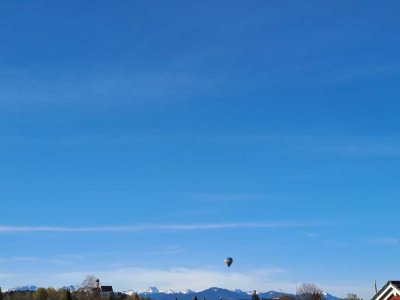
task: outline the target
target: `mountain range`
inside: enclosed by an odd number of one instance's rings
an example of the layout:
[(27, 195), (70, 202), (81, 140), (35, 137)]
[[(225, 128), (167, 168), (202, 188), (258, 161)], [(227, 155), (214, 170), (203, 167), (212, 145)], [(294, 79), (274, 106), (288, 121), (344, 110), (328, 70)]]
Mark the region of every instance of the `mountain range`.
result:
[[(176, 291), (172, 290), (162, 291), (155, 287), (150, 287), (142, 291), (129, 290), (122, 292), (128, 295), (138, 293), (139, 295), (148, 297), (152, 300), (192, 300), (196, 296), (198, 300), (210, 299), (215, 300), (219, 299), (226, 300), (251, 300), (252, 291), (247, 292), (239, 289), (231, 290), (222, 288), (214, 287), (201, 291), (196, 292), (192, 290), (188, 289), (184, 291)], [(274, 291), (269, 291), (267, 292), (262, 292), (258, 293), (260, 299), (276, 299), (283, 295), (294, 296), (293, 294)], [(9, 289), (8, 292), (15, 291), (36, 291), (37, 287), (33, 285), (25, 285)], [(342, 300), (328, 293), (324, 293), (325, 300)], [(74, 291), (77, 289), (74, 285), (65, 286), (62, 288)]]
[[(237, 289), (231, 290), (215, 287), (210, 288), (202, 291), (196, 292), (191, 290), (181, 291), (174, 291), (172, 290), (162, 291), (155, 287), (150, 287), (143, 291), (137, 291), (139, 295), (148, 297), (152, 300), (192, 300), (195, 295), (198, 300), (210, 299), (214, 300), (218, 299), (229, 300), (251, 300), (252, 291), (248, 292)], [(260, 299), (274, 299), (278, 298), (283, 295), (294, 296), (293, 294), (282, 292), (273, 291), (264, 292), (258, 293)], [(342, 300), (328, 293), (324, 293), (325, 300)], [(131, 296), (136, 291), (130, 290), (123, 292)]]

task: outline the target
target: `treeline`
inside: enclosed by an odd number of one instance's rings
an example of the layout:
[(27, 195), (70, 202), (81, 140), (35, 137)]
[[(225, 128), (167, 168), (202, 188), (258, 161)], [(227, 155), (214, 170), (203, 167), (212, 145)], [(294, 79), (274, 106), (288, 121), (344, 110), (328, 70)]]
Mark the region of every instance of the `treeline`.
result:
[(93, 293), (82, 291), (77, 291), (71, 292), (65, 289), (57, 289), (51, 288), (38, 288), (35, 292), (25, 291), (18, 291), (2, 292), (0, 287), (0, 300), (151, 300), (146, 297), (142, 297), (137, 294), (130, 296), (123, 293), (114, 293), (107, 297), (101, 297)]

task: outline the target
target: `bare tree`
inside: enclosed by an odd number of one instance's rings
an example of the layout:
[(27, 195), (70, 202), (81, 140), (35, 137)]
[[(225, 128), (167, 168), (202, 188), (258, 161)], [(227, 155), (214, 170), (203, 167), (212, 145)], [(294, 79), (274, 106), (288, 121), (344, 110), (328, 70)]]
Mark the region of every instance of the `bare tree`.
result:
[(349, 293), (347, 299), (350, 300), (360, 300), (360, 298), (355, 294)]
[(303, 284), (297, 289), (296, 293), (297, 299), (302, 300), (322, 300), (325, 298), (323, 293), (321, 289), (316, 286), (317, 285), (310, 283), (306, 283), (308, 284)]
[(81, 285), (80, 290), (86, 292), (91, 292), (93, 288), (97, 287), (96, 286), (96, 282), (97, 278), (95, 276), (91, 275), (87, 275), (85, 279), (83, 281)]

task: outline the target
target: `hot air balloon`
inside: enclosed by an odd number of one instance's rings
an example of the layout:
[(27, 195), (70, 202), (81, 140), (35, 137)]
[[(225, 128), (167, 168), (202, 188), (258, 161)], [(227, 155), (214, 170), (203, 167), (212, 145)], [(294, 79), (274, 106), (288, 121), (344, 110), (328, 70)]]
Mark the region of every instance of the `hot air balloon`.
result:
[(224, 261), (227, 266), (230, 267), (233, 262), (233, 259), (230, 257), (226, 257)]

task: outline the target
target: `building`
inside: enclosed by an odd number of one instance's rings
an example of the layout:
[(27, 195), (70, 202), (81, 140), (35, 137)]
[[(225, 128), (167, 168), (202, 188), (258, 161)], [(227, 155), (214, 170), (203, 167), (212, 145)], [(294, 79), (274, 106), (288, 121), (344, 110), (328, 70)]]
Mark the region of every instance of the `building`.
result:
[(373, 300), (400, 300), (400, 281), (388, 281), (386, 285), (379, 291), (377, 293), (372, 299)]
[(114, 293), (113, 290), (112, 286), (102, 286), (100, 287), (101, 289), (101, 297), (109, 297)]
[(100, 281), (98, 278), (96, 281), (96, 286), (92, 289), (92, 293), (97, 296), (100, 297), (109, 297), (114, 294), (112, 286), (102, 286), (100, 285)]

